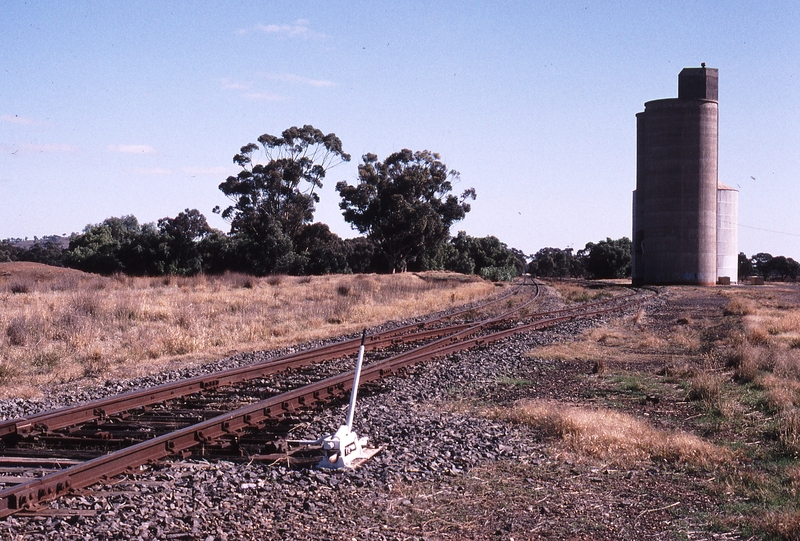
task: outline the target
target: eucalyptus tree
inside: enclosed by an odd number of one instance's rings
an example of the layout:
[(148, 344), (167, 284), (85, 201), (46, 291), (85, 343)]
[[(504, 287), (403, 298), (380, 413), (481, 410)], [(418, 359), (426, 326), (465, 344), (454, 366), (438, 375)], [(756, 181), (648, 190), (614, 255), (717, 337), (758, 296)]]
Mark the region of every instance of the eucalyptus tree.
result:
[(203, 258), (200, 247), (202, 241), (212, 234), (213, 230), (209, 225), (205, 217), (196, 209), (186, 209), (174, 218), (163, 218), (158, 220), (158, 227), (160, 238), (159, 251), (164, 274), (187, 275), (194, 275), (203, 271)]
[(392, 272), (405, 270), (409, 262), (414, 260), (422, 254), (426, 246), (434, 246), (448, 238), (450, 225), (464, 218), (470, 207), (466, 200), (475, 197), (475, 190), (469, 187), (459, 198), (451, 194), (452, 182), (459, 179), (459, 172), (447, 168), (438, 154), (426, 150), (414, 152), (404, 149), (387, 157), (382, 163), (375, 154), (364, 154), (358, 170), (359, 183), (353, 186), (341, 181), (335, 186), (342, 199), (340, 203), (344, 219), (373, 243), (377, 251), (383, 254)]
[(590, 278), (620, 278), (631, 277), (631, 241), (627, 236), (616, 240), (607, 238), (596, 243), (591, 242), (587, 243), (584, 249), (578, 252), (578, 258), (583, 259), (585, 274)]
[(318, 189), (322, 187), (326, 172), (331, 168), (350, 159), (350, 155), (343, 151), (341, 141), (334, 133), (326, 134), (310, 125), (292, 127), (285, 130), (278, 136), (266, 134), (260, 136), (257, 143), (245, 144), (233, 158), (233, 162), (242, 168), (237, 175), (228, 177), (218, 188), (233, 202), (226, 209), (213, 209), (231, 224), (231, 234), (241, 242), (244, 256), (251, 271), (262, 274), (292, 266), (294, 241), (305, 225), (312, 222), (315, 206), (319, 200)]

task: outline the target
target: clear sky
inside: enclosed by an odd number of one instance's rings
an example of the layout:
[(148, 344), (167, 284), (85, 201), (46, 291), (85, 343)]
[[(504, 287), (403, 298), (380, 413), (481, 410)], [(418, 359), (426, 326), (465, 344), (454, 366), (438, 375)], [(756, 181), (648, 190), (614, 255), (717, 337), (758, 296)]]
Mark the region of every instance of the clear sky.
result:
[(719, 69), (720, 123), (719, 180), (740, 190), (740, 250), (750, 255), (760, 251), (800, 258), (800, 3), (794, 1), (499, 1), (286, 2), (36, 1), (7, 0), (0, 16), (0, 238), (71, 233), (111, 216), (134, 215), (144, 224), (197, 207), (215, 228), (229, 229), (210, 209), (229, 203), (217, 186), (237, 169), (230, 158), (263, 133), (278, 134), (288, 126), (309, 124), (339, 136), (353, 160), (329, 171), (315, 217), (343, 236), (356, 235), (342, 219), (334, 186), (338, 180), (356, 183), (359, 158), (369, 151), (382, 159), (401, 148), (435, 151), (462, 176), (455, 193), (474, 186), (478, 195), (467, 218), (453, 227), (474, 236), (493, 235), (528, 254), (546, 246), (582, 248), (586, 242), (631, 235), (631, 193), (635, 186), (636, 115), (648, 100), (677, 96), (678, 71), (704, 63)]

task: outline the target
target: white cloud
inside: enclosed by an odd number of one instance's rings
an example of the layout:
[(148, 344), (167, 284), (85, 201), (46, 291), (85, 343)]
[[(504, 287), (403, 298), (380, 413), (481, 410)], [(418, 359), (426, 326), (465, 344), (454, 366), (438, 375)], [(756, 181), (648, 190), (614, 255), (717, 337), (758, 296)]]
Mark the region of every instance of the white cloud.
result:
[(308, 39), (314, 37), (319, 38), (326, 37), (325, 34), (319, 33), (314, 31), (309, 28), (310, 22), (305, 19), (300, 19), (291, 24), (285, 24), (281, 25), (273, 24), (266, 25), (262, 24), (257, 24), (251, 28), (241, 29), (237, 32), (240, 34), (247, 34), (251, 32), (259, 32), (283, 37)]
[(79, 146), (64, 144), (41, 144), (25, 143), (18, 146), (18, 150), (22, 152), (29, 153), (37, 152), (42, 153), (48, 153), (65, 152), (70, 153), (79, 151)]
[(169, 175), (173, 173), (172, 169), (165, 168), (161, 168), (155, 167), (157, 168), (136, 168), (132, 170), (135, 174), (150, 175)]
[[(223, 89), (234, 91), (241, 91), (241, 97), (248, 100), (255, 101), (282, 101), (286, 99), (286, 96), (267, 91), (261, 91), (254, 89), (252, 83), (245, 83), (227, 78), (223, 78), (219, 80)], [(302, 85), (320, 88), (324, 88), (337, 86), (337, 83), (328, 80), (314, 79), (293, 74), (272, 74), (263, 72), (256, 75), (260, 77), (265, 77), (271, 80), (296, 85)]]
[(151, 154), (156, 152), (155, 148), (147, 145), (131, 145), (120, 144), (116, 145), (108, 145), (107, 150), (114, 152), (137, 154)]
[(199, 175), (224, 175), (227, 173), (228, 169), (224, 167), (220, 166), (210, 167), (205, 168), (201, 167), (188, 167), (180, 168), (181, 172), (189, 174), (194, 176)]
[(273, 80), (275, 80), (295, 84), (309, 85), (315, 87), (332, 87), (337, 85), (333, 81), (313, 79), (292, 74), (269, 74), (266, 76)]
[(220, 80), (221, 84), (224, 89), (233, 90), (246, 90), (250, 88), (249, 84), (242, 83), (225, 78)]
[(250, 100), (259, 101), (280, 101), (285, 99), (284, 97), (279, 95), (267, 92), (255, 92), (253, 93), (247, 93), (243, 94), (243, 97)]
[(18, 115), (12, 115), (7, 114), (0, 116), (0, 118), (3, 122), (20, 125), (39, 125), (43, 123), (39, 121), (34, 119), (25, 117), (21, 117)]

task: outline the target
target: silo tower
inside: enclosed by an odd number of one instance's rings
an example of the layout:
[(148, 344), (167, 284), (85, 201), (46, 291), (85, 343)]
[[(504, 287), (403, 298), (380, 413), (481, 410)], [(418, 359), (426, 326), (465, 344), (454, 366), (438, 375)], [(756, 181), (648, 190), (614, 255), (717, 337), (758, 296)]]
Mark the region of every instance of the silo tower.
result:
[(737, 283), (738, 267), (738, 197), (739, 193), (736, 189), (719, 182), (717, 197), (717, 276), (719, 280), (724, 282), (728, 280), (732, 283)]
[(637, 114), (637, 177), (633, 205), (633, 284), (675, 284), (714, 285), (717, 279), (718, 116), (718, 70), (704, 65), (699, 68), (685, 68), (679, 74), (678, 97), (645, 102), (645, 110)]

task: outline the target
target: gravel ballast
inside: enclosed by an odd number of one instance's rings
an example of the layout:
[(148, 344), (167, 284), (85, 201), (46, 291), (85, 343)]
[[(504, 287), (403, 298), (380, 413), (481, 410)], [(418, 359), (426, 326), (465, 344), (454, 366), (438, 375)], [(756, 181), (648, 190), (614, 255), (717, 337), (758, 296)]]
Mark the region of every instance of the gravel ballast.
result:
[[(634, 471), (619, 471), (596, 465), (556, 460), (548, 451), (546, 443), (536, 431), (484, 418), (457, 404), (479, 404), (483, 401), (502, 402), (504, 394), (515, 395), (504, 381), (523, 378), (531, 382), (528, 392), (535, 394), (544, 378), (569, 379), (588, 372), (589, 367), (561, 361), (533, 359), (526, 355), (534, 346), (566, 338), (604, 320), (599, 318), (564, 324), (555, 329), (521, 334), (502, 342), (427, 363), (406, 375), (371, 384), (360, 391), (354, 429), (383, 451), (356, 470), (331, 472), (312, 469), (291, 470), (280, 464), (209, 462), (202, 460), (173, 461), (145, 466), (88, 494), (63, 497), (54, 502), (52, 516), (13, 516), (0, 522), (0, 539), (18, 540), (196, 539), (200, 540), (269, 539), (356, 539), (360, 540), (443, 539), (674, 539), (677, 533), (703, 528), (702, 513), (713, 507), (698, 480), (673, 471), (668, 490), (652, 490), (654, 480), (665, 474), (650, 464)], [(42, 401), (17, 400), (0, 402), (0, 416), (12, 417), (194, 375), (197, 370), (169, 373), (129, 382), (108, 382), (103, 388), (73, 389)], [(311, 416), (299, 439), (333, 432), (344, 422), (346, 403)], [(504, 471), (525, 472), (522, 488), (496, 490), (494, 474)], [(205, 367), (209, 371), (258, 361), (273, 352), (242, 355)], [(486, 484), (483, 503), (475, 500), (471, 516), (465, 490), (476, 483)], [(555, 398), (552, 384), (539, 387), (544, 398)]]

